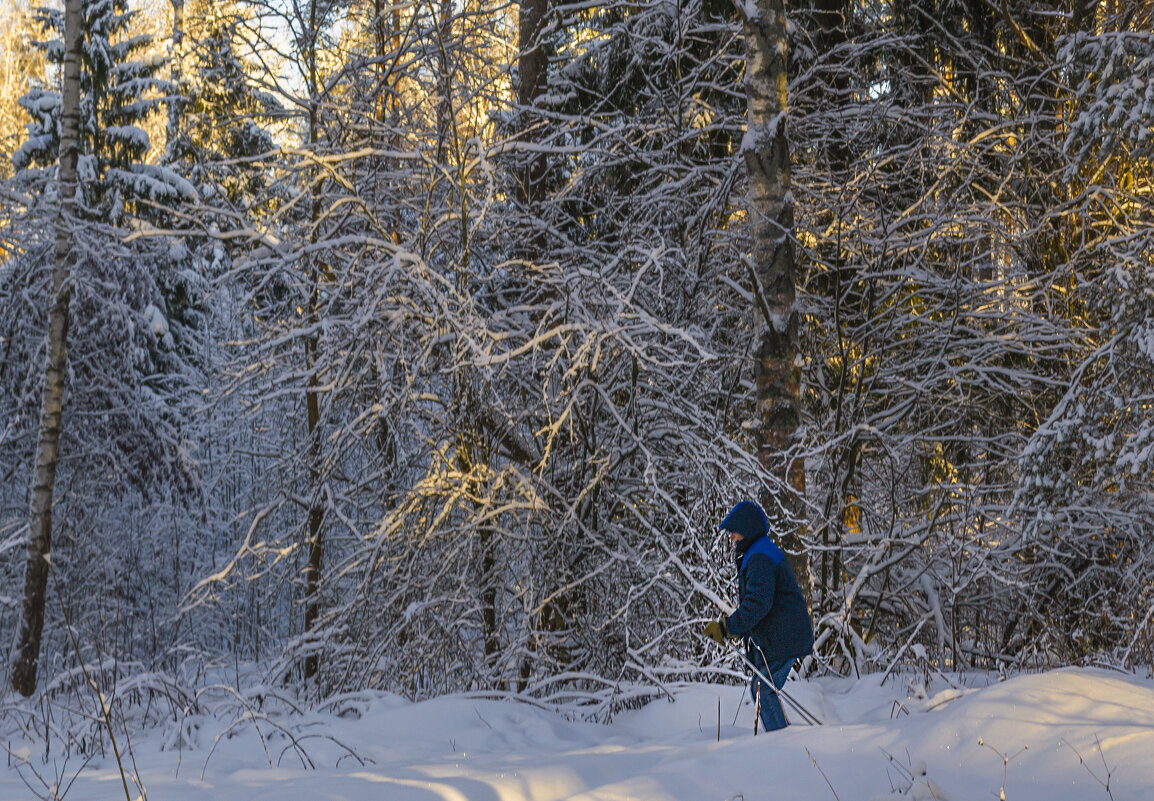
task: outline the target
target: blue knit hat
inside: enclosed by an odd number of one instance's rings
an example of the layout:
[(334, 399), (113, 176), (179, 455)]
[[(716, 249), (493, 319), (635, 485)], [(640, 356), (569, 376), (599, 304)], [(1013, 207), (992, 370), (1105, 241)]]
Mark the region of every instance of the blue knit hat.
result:
[(735, 505), (719, 526), (720, 529), (739, 534), (745, 539), (755, 539), (768, 533), (768, 521), (763, 511), (755, 502), (744, 500)]

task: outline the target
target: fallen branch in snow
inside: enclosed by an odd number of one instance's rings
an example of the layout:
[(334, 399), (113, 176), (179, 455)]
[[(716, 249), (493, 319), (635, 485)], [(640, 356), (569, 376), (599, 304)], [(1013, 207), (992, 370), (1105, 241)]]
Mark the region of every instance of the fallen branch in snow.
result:
[[(288, 751), (295, 752), (303, 768), (315, 771), (317, 764), (303, 744), (305, 740), (322, 739), (335, 744), (345, 752), (337, 761), (350, 757), (363, 766), (372, 762), (332, 735), (306, 732), (303, 728), (311, 724), (305, 719), (306, 713), (291, 699), (263, 685), (245, 693), (226, 685), (212, 685), (199, 690), (186, 713), (203, 705), (205, 697), (213, 693), (222, 693), (224, 697), (216, 713), (223, 711), (225, 701), (229, 702), (235, 716), (215, 737), (202, 767), (201, 776), (203, 780), (210, 762), (222, 740), (235, 736), (247, 724), (251, 724), (263, 748), (269, 766), (279, 765)], [(268, 700), (278, 701), (288, 710), (283, 716), (292, 723), (283, 723), (277, 719), (281, 713), (265, 711), (265, 705)], [(271, 744), (276, 734), (288, 741), (274, 760)], [(182, 720), (179, 725), (181, 730), (180, 739), (183, 748), (185, 724)], [(262, 725), (272, 730), (262, 730)]]

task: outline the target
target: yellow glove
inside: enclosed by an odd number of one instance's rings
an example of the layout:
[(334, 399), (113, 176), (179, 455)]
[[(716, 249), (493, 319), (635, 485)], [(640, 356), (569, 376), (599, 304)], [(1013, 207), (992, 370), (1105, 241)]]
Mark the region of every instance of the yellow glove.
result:
[(705, 634), (712, 639), (719, 645), (723, 645), (728, 635), (725, 624), (724, 618), (719, 620), (711, 621), (705, 625)]

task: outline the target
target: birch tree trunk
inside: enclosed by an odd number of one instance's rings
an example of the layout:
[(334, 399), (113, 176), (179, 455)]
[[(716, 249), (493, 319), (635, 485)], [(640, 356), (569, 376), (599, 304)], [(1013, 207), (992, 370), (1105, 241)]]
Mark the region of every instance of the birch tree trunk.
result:
[(32, 502), (21, 628), (13, 660), (12, 687), (28, 697), (35, 691), (46, 600), (55, 480), (63, 404), (65, 363), (70, 294), (69, 276), (72, 251), (79, 148), (81, 59), (83, 36), (83, 0), (67, 0), (65, 4), (65, 39), (58, 182), (59, 204), (56, 221), (52, 304), (49, 315), (48, 340), (42, 401), (42, 411), (34, 462)]
[(754, 422), (758, 461), (777, 480), (778, 496), (763, 504), (790, 558), (790, 563), (808, 596), (808, 560), (801, 547), (797, 500), (805, 495), (804, 463), (788, 454), (791, 442), (800, 423), (800, 367), (798, 361), (798, 315), (795, 305), (793, 234), (793, 204), (790, 188), (789, 150), (786, 132), (788, 44), (784, 0), (757, 0), (755, 9), (744, 4), (745, 85), (747, 96), (747, 133), (742, 147), (746, 163), (749, 189), (748, 213), (751, 227), (753, 284), (760, 322), (755, 355), (756, 413)]

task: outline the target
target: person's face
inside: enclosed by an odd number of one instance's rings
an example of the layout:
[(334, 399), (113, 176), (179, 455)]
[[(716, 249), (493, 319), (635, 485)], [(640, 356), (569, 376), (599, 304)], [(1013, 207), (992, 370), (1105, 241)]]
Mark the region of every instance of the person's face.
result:
[(741, 542), (743, 538), (741, 534), (733, 531), (728, 532), (729, 539), (732, 545), (737, 546), (739, 542)]

